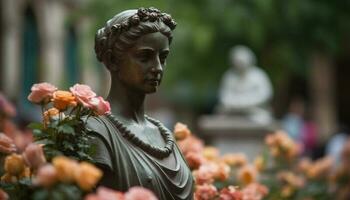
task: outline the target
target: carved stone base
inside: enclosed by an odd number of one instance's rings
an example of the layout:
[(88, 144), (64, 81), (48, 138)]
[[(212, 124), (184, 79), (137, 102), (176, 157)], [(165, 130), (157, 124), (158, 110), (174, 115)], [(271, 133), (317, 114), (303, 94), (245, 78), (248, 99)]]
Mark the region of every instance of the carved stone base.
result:
[(216, 147), (220, 150), (221, 154), (230, 153), (242, 153), (246, 154), (249, 160), (252, 160), (263, 151), (264, 141), (265, 136), (273, 131), (278, 130), (280, 126), (278, 122), (274, 121), (268, 124), (258, 124), (243, 118), (233, 116), (221, 115), (207, 115), (200, 117), (198, 123), (199, 129), (203, 137), (207, 139), (207, 143)]

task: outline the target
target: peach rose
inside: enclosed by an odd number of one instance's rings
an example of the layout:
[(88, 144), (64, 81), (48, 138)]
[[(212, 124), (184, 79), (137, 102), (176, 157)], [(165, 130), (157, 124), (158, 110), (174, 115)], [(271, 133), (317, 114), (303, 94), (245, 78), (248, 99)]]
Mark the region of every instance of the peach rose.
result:
[(224, 181), (228, 179), (230, 175), (231, 169), (228, 164), (221, 162), (223, 163), (218, 163), (218, 169), (214, 176), (216, 180), (217, 179), (221, 181)]
[(43, 115), (44, 121), (45, 124), (49, 124), (50, 120), (50, 119), (57, 118), (58, 118), (59, 114), (60, 111), (58, 109), (54, 108), (52, 108), (48, 109), (48, 110), (44, 112), (44, 117)]
[(150, 190), (140, 187), (136, 186), (129, 189), (125, 194), (125, 200), (157, 200), (157, 198)]
[(218, 194), (217, 188), (214, 185), (210, 184), (205, 184), (203, 185), (197, 185), (196, 188), (194, 196), (195, 198), (193, 199), (198, 200), (211, 200), (216, 198)]
[(268, 188), (265, 186), (261, 184), (257, 183), (252, 183), (250, 184), (241, 190), (243, 198), (243, 200), (262, 200), (269, 192)]
[(6, 173), (2, 176), (1, 177), (1, 181), (7, 183), (14, 183), (18, 181), (18, 178), (15, 176), (13, 176), (7, 173)]
[(226, 154), (223, 156), (222, 156), (221, 160), (227, 164), (233, 167), (237, 167), (245, 165), (247, 163), (247, 159), (245, 155), (241, 153), (232, 153), (230, 154)]
[(203, 151), (204, 147), (203, 141), (196, 137), (192, 135), (183, 140), (179, 141), (178, 140), (178, 145), (182, 153), (185, 155), (189, 152), (196, 152), (201, 153)]
[(23, 157), (27, 165), (32, 169), (37, 169), (41, 166), (46, 163), (46, 158), (45, 158), (42, 146), (32, 143), (33, 144), (29, 144), (23, 153)]
[(204, 156), (203, 158), (202, 154), (194, 152), (188, 152), (185, 156), (185, 158), (190, 168), (190, 169), (194, 170), (192, 169), (198, 169), (204, 162)]
[(34, 103), (40, 103), (49, 101), (53, 94), (57, 89), (56, 87), (51, 84), (44, 82), (45, 83), (34, 84), (31, 89), (31, 92), (28, 97), (28, 100)]
[(263, 171), (265, 168), (266, 162), (263, 156), (257, 156), (254, 161), (254, 164), (256, 168), (259, 172)]
[(196, 184), (199, 185), (206, 184), (210, 184), (214, 182), (214, 176), (218, 169), (216, 165), (215, 166), (210, 164), (203, 164), (205, 165), (201, 165), (197, 171), (196, 169), (193, 173), (193, 175), (195, 179)]
[(58, 179), (57, 171), (55, 167), (52, 165), (50, 163), (39, 168), (35, 181), (34, 181), (36, 185), (42, 186), (45, 187), (50, 187), (56, 183)]
[(71, 92), (59, 90), (53, 93), (53, 103), (55, 108), (62, 111), (62, 110), (66, 110), (68, 106), (73, 106), (73, 107), (77, 105), (76, 99), (74, 95)]
[(11, 175), (16, 176), (20, 175), (25, 169), (25, 164), (24, 160), (22, 156), (17, 154), (11, 154), (5, 158), (5, 161), (4, 168), (6, 172), (7, 173)]
[(206, 159), (211, 160), (216, 160), (219, 156), (220, 153), (218, 149), (214, 147), (205, 147), (203, 151), (203, 154)]
[(16, 152), (16, 147), (12, 139), (5, 135), (4, 133), (0, 133), (0, 152), (3, 153), (8, 154)]
[(77, 162), (76, 161), (63, 156), (56, 156), (52, 161), (54, 167), (56, 168), (57, 172), (57, 177), (61, 182), (68, 183), (73, 182), (75, 178), (75, 174), (78, 169), (79, 166)]
[(188, 125), (186, 125), (182, 123), (179, 122), (175, 124), (174, 131), (174, 135), (177, 141), (178, 140), (182, 140), (186, 138), (190, 135), (191, 135), (191, 133), (187, 126)]
[(247, 185), (256, 181), (257, 177), (258, 174), (256, 169), (255, 168), (255, 167), (248, 165), (244, 166), (238, 171), (238, 180), (245, 185)]
[(76, 97), (77, 101), (83, 105), (85, 107), (90, 107), (90, 105), (89, 103), (92, 98), (96, 97), (96, 95), (91, 89), (88, 85), (80, 84), (76, 84), (72, 87), (70, 87), (70, 90), (75, 97)]
[(242, 194), (236, 187), (232, 186), (228, 186), (227, 188), (223, 188), (220, 192), (219, 200), (243, 200), (242, 197), (243, 195)]
[(83, 162), (79, 164), (79, 166), (76, 171), (75, 176), (75, 180), (81, 189), (87, 191), (91, 190), (95, 186), (102, 176), (102, 171), (97, 168), (93, 165), (89, 163), (85, 162)]
[(110, 104), (109, 102), (104, 100), (100, 95), (99, 97), (95, 97), (91, 99), (89, 103), (90, 107), (91, 108), (92, 108), (97, 115), (103, 115), (109, 113), (111, 111)]

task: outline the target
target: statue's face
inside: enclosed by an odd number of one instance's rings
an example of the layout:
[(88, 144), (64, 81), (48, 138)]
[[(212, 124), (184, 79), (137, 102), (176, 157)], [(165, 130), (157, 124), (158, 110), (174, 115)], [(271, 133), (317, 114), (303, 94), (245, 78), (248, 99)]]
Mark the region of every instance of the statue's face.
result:
[(238, 52), (234, 52), (232, 56), (231, 54), (231, 61), (234, 68), (239, 71), (242, 72), (246, 71), (251, 65), (251, 59), (248, 53), (244, 51), (236, 51)]
[(138, 39), (133, 47), (128, 50), (125, 54), (125, 57), (119, 68), (118, 77), (122, 84), (129, 89), (140, 92), (145, 94), (150, 93), (156, 92), (159, 85), (160, 85), (163, 74), (163, 69), (166, 64), (166, 59), (169, 53), (169, 41), (166, 36), (159, 32), (147, 34)]

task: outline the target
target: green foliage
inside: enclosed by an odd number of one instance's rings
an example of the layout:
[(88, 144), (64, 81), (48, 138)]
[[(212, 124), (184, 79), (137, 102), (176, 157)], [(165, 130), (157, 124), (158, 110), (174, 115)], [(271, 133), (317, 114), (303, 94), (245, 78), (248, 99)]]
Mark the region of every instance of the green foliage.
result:
[(69, 116), (62, 119), (51, 119), (50, 123), (46, 127), (41, 123), (31, 123), (28, 127), (33, 129), (33, 134), (36, 142), (44, 145), (43, 149), (46, 157), (50, 162), (52, 158), (60, 155), (64, 155), (78, 160), (92, 161), (92, 158), (90, 156), (93, 148), (89, 145), (89, 141), (92, 137), (88, 133), (84, 119), (79, 116), (84, 115), (84, 111), (81, 109), (77, 109), (79, 114)]
[(34, 200), (49, 200), (47, 199), (53, 200), (57, 200), (76, 199), (82, 199), (83, 194), (79, 187), (73, 184), (67, 184), (59, 183), (50, 189), (44, 188), (38, 189), (33, 193), (32, 198)]
[(33, 190), (32, 182), (31, 182), (30, 178), (24, 178), (15, 183), (6, 183), (2, 181), (0, 181), (0, 188), (4, 189), (12, 200), (23, 200), (28, 199), (28, 194), (32, 194), (31, 193)]

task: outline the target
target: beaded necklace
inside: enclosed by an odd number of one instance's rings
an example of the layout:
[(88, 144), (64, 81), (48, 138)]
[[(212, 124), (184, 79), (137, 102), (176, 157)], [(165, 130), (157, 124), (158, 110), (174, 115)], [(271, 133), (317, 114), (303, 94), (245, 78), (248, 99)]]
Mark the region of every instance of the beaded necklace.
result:
[(157, 147), (148, 143), (146, 143), (138, 137), (133, 133), (112, 114), (107, 114), (107, 116), (113, 123), (119, 131), (122, 136), (129, 141), (135, 145), (141, 148), (141, 149), (155, 157), (162, 159), (169, 156), (172, 152), (173, 148), (173, 144), (174, 142), (172, 137), (172, 133), (169, 131), (167, 129), (161, 122), (146, 115), (145, 114), (145, 118), (157, 127), (166, 143), (164, 147)]

